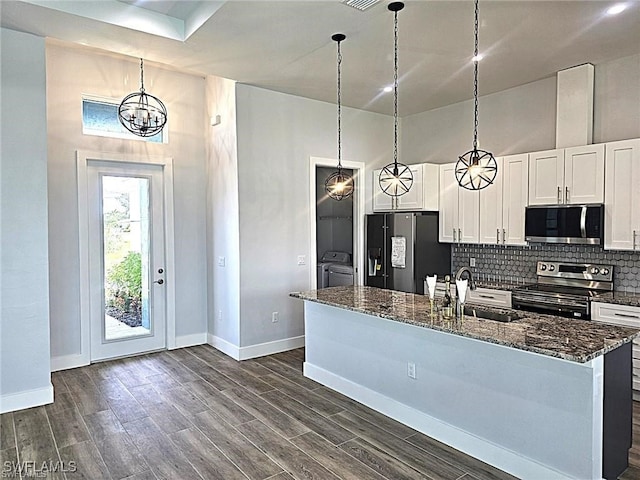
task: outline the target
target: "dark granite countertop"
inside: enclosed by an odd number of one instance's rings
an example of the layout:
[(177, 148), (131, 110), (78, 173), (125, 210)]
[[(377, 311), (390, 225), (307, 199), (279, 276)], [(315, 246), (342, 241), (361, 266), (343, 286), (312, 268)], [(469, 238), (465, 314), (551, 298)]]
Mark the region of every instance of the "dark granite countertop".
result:
[(640, 333), (639, 329), (608, 325), (600, 323), (521, 311), (500, 309), (484, 306), (480, 309), (497, 312), (514, 313), (523, 317), (518, 320), (508, 323), (476, 318), (470, 315), (465, 315), (463, 320), (443, 318), (440, 314), (430, 315), (430, 306), (428, 296), (419, 295), (364, 286), (348, 286), (290, 293), (292, 297), (354, 311), (395, 321), (432, 329), (519, 349), (581, 363), (587, 362), (633, 340)]

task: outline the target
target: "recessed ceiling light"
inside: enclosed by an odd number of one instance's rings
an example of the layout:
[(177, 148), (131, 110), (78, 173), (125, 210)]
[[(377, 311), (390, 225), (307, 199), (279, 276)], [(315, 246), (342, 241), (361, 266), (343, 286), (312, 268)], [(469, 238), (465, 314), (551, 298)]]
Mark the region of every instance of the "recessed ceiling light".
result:
[(393, 91), (393, 87), (391, 86), (387, 86), (383, 88), (383, 90), (385, 93), (389, 93), (389, 92)]
[(478, 54), (478, 55), (472, 57), (472, 62), (478, 62), (482, 60), (483, 59), (483, 55), (482, 54)]
[(620, 13), (626, 9), (627, 5), (624, 3), (619, 3), (607, 9), (606, 13), (609, 15), (615, 15)]

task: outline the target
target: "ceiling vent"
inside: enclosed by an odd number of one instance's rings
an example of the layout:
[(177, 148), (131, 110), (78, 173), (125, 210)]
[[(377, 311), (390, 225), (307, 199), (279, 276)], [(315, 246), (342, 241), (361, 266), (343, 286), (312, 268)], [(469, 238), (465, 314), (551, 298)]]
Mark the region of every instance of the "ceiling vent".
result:
[(343, 3), (349, 6), (357, 9), (361, 11), (365, 11), (366, 10), (374, 5), (380, 1), (378, 0), (344, 0)]

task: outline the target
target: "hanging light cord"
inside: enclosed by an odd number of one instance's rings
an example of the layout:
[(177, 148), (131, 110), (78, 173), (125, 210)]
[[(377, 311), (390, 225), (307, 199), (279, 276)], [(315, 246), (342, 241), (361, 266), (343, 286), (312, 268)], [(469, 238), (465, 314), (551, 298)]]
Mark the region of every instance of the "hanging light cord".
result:
[(145, 90), (144, 87), (144, 77), (143, 64), (143, 60), (141, 57), (140, 62), (140, 82), (141, 86), (140, 90), (143, 94)]
[(475, 15), (474, 36), (475, 40), (474, 51), (474, 130), (473, 149), (477, 151), (478, 141), (478, 64), (479, 42), (478, 38), (479, 34), (479, 13), (478, 0), (475, 0)]
[(397, 174), (398, 145), (398, 11), (394, 11), (394, 16), (394, 155), (394, 174)]
[(337, 124), (338, 146), (338, 169), (339, 173), (342, 169), (341, 160), (341, 69), (342, 57), (340, 45), (340, 40), (337, 43), (337, 103), (338, 113)]

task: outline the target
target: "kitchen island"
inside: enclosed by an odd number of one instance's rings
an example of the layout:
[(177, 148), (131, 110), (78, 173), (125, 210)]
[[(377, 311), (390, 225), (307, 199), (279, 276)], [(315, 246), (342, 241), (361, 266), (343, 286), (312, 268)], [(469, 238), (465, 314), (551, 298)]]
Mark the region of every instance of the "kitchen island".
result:
[(463, 320), (430, 314), (428, 297), (369, 287), (335, 287), (327, 289), (290, 294), (305, 301), (305, 375), (453, 447), (522, 478), (614, 478), (626, 465), (627, 451), (631, 444), (631, 342), (639, 330), (518, 311), (522, 318), (508, 324), (466, 315)]

